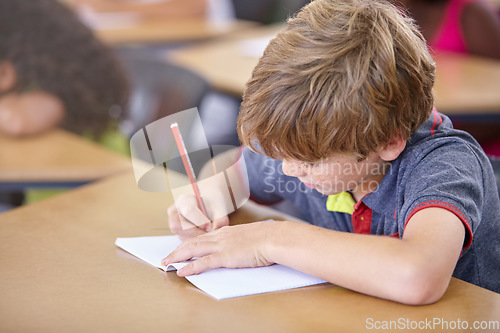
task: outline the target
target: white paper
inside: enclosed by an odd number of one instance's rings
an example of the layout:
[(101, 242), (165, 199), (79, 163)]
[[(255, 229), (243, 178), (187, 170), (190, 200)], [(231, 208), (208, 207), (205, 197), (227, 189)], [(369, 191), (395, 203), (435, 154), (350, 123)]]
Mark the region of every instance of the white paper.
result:
[[(244, 268), (236, 269), (220, 268), (207, 271), (198, 275), (194, 275), (185, 277), (195, 286), (217, 299), (221, 299), (289, 289), (313, 285), (327, 282), (320, 279), (285, 266), (276, 264), (271, 266), (254, 268)], [(187, 262), (170, 265), (166, 268), (161, 265), (161, 260), (174, 250), (182, 242), (175, 236), (155, 236), (148, 237), (117, 238), (115, 244), (124, 250), (144, 261), (152, 265), (165, 271), (179, 269), (187, 264)]]

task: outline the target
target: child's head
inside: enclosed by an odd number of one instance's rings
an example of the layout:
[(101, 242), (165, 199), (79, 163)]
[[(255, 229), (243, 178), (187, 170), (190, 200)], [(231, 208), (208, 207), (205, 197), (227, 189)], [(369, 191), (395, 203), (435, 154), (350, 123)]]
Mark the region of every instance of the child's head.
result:
[(433, 107), (434, 62), (428, 52), (425, 41), (412, 20), (405, 16), (386, 0), (315, 0), (288, 22), (288, 26), (269, 45), (254, 71), (245, 92), (238, 122), (238, 132), (243, 143), (276, 159), (289, 159), (312, 162), (325, 158), (334, 153), (353, 153), (361, 158), (389, 143), (397, 134), (406, 140), (429, 117)]
[(0, 0), (0, 64), (14, 69), (14, 80), (11, 85), (1, 89), (0, 98), (10, 94), (15, 96), (32, 91), (42, 91), (58, 98), (62, 103), (65, 115), (61, 125), (68, 130), (79, 133), (88, 132), (98, 135), (110, 125), (110, 115), (123, 114), (128, 92), (126, 78), (111, 51), (95, 38), (90, 30), (80, 22), (76, 16), (56, 0)]

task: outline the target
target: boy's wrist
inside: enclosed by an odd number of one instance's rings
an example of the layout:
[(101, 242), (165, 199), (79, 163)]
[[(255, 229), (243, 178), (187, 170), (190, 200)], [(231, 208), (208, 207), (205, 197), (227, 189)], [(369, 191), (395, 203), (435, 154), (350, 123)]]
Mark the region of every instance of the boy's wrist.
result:
[(264, 222), (270, 225), (266, 233), (266, 237), (264, 242), (263, 251), (264, 257), (269, 261), (275, 263), (280, 263), (282, 256), (281, 254), (286, 251), (287, 245), (288, 244), (287, 237), (290, 233), (291, 229), (296, 222), (284, 221), (276, 221), (274, 222)]

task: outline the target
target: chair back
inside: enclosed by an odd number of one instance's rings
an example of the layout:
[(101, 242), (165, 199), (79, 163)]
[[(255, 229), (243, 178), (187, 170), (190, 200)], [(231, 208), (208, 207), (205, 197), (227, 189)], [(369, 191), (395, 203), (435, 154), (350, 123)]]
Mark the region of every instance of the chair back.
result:
[(124, 67), (128, 74), (131, 87), (131, 92), (129, 103), (128, 117), (124, 123), (124, 132), (130, 136), (140, 129), (153, 122), (164, 117), (172, 114), (199, 106), (204, 96), (209, 90), (209, 84), (199, 75), (189, 70), (158, 59), (154, 59), (143, 57), (121, 55)]
[(245, 0), (232, 0), (236, 18), (246, 20), (255, 21), (266, 24), (278, 22), (283, 22), (290, 16), (291, 16), (311, 0), (255, 0), (251, 1)]

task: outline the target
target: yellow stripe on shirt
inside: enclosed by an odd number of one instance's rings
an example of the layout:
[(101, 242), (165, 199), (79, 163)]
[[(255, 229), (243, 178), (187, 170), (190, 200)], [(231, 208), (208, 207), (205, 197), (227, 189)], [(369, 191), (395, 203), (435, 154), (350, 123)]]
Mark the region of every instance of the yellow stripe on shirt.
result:
[(326, 205), (327, 210), (335, 212), (347, 213), (353, 215), (355, 202), (352, 196), (349, 192), (345, 191), (335, 195), (329, 195), (327, 200)]

